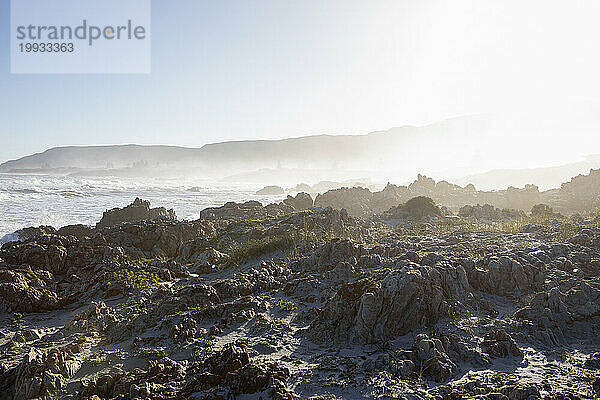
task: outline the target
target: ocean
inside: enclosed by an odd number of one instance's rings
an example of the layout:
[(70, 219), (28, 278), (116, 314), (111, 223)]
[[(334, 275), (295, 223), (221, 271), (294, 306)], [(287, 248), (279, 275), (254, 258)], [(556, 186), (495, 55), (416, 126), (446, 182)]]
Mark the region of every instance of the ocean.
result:
[(22, 228), (31, 226), (50, 225), (57, 228), (67, 225), (80, 223), (92, 225), (100, 220), (104, 211), (111, 208), (128, 206), (136, 197), (151, 201), (152, 207), (162, 206), (174, 209), (180, 220), (193, 220), (199, 217), (200, 211), (208, 207), (220, 206), (229, 201), (239, 202), (256, 199), (264, 204), (282, 200), (285, 196), (262, 196), (254, 194), (263, 185), (238, 184), (190, 179), (87, 177), (0, 174), (0, 244), (15, 237), (12, 233)]

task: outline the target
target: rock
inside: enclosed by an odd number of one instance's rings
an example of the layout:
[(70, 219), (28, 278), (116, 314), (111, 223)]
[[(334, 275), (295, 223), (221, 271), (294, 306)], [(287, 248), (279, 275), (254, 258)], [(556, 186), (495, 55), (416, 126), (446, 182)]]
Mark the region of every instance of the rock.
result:
[(484, 352), (494, 357), (499, 357), (501, 358), (510, 356), (517, 357), (522, 357), (523, 353), (519, 348), (513, 338), (505, 331), (500, 329), (487, 333), (485, 336), (481, 346)]
[(265, 186), (265, 187), (261, 189), (256, 192), (257, 195), (267, 195), (271, 196), (278, 195), (283, 195), (285, 192), (283, 188), (279, 186)]
[(541, 327), (548, 328), (558, 327), (565, 328), (576, 321), (582, 321), (600, 315), (600, 283), (596, 282), (581, 282), (566, 293), (562, 293), (558, 287), (554, 287), (548, 293), (542, 292), (536, 294), (529, 304), (515, 313), (515, 317), (519, 319), (523, 319), (535, 322)]
[(65, 388), (67, 379), (74, 375), (79, 368), (80, 364), (68, 349), (52, 349), (46, 352), (41, 353), (36, 350), (32, 349), (31, 350), (17, 368), (15, 384), (15, 400), (42, 397), (49, 397), (56, 396), (59, 392)]
[(68, 225), (61, 228), (57, 231), (57, 234), (63, 236), (74, 236), (79, 238), (88, 237), (92, 235), (94, 231), (94, 228), (90, 226), (81, 224), (74, 225)]
[(302, 192), (293, 197), (289, 195), (283, 202), (288, 205), (294, 208), (295, 211), (300, 211), (312, 208), (313, 206), (313, 200), (311, 196), (306, 193)]
[(328, 242), (312, 253), (309, 259), (302, 260), (302, 269), (307, 269), (324, 271), (328, 271), (333, 269), (341, 262), (347, 261), (353, 257), (357, 258), (366, 253), (363, 247), (347, 239), (343, 240), (335, 239), (329, 242)]
[(220, 252), (212, 248), (208, 248), (197, 256), (194, 261), (193, 267), (195, 273), (200, 274), (212, 272), (218, 270), (219, 266), (223, 265), (229, 258), (226, 254)]
[(189, 393), (210, 388), (216, 386), (229, 386), (235, 395), (256, 393), (265, 390), (269, 386), (276, 386), (289, 378), (289, 371), (274, 364), (267, 365), (251, 364), (247, 348), (244, 344), (230, 343), (222, 350), (216, 352), (202, 363), (202, 373), (196, 376), (192, 382), (188, 383), (185, 392)]
[(311, 186), (307, 184), (303, 183), (300, 183), (298, 184), (289, 191), (294, 192), (300, 192), (313, 193)]
[(523, 264), (516, 259), (507, 256), (495, 257), (490, 257), (483, 261), (483, 265), (477, 266), (473, 263), (466, 263), (465, 266), (469, 282), (473, 288), (488, 293), (506, 296), (515, 295), (532, 291), (542, 281), (545, 276), (545, 268), (542, 268), (533, 263), (525, 263)]
[(600, 352), (596, 352), (594, 353), (589, 355), (587, 359), (585, 360), (584, 365), (585, 368), (600, 370)]
[(269, 208), (265, 207), (258, 201), (248, 201), (244, 203), (229, 202), (221, 207), (212, 207), (201, 211), (200, 215), (200, 219), (207, 220), (216, 220), (225, 221), (247, 219), (258, 219), (284, 215), (293, 212), (293, 208), (286, 204), (279, 205), (277, 204), (269, 205)]
[(174, 340), (183, 343), (189, 342), (191, 340), (195, 337), (198, 331), (196, 321), (188, 317), (184, 317), (180, 323), (172, 325), (169, 331), (169, 337)]
[(425, 267), (416, 265), (408, 265), (400, 270), (390, 271), (381, 281), (364, 280), (342, 285), (335, 296), (330, 299), (310, 327), (309, 334), (313, 340), (320, 343), (331, 342), (350, 342), (367, 343), (376, 340), (389, 340), (408, 333), (419, 327), (432, 324), (447, 314), (451, 302), (460, 299), (465, 299), (470, 290), (463, 267), (454, 268), (447, 266), (440, 268)]
[(528, 400), (539, 399), (541, 398), (540, 391), (537, 385), (529, 383), (521, 383), (514, 385), (508, 385), (501, 388), (501, 392), (508, 397), (509, 400)]
[(51, 310), (58, 308), (61, 304), (60, 300), (56, 293), (45, 287), (45, 283), (38, 279), (27, 279), (34, 272), (9, 270), (0, 270), (0, 312), (18, 312), (22, 313), (39, 312)]
[(412, 359), (415, 364), (414, 372), (420, 377), (428, 377), (432, 378), (437, 382), (443, 382), (452, 378), (456, 373), (458, 368), (447, 355), (442, 343), (439, 339), (430, 339), (425, 333), (417, 336), (412, 347)]
[(15, 232), (17, 235), (20, 241), (32, 240), (36, 240), (42, 236), (48, 235), (52, 235), (56, 234), (56, 229), (50, 226), (41, 226), (37, 227), (32, 227), (24, 228)]
[(339, 189), (331, 190), (323, 194), (318, 194), (314, 202), (314, 206), (323, 208), (327, 207), (331, 207), (334, 209), (344, 209), (351, 215), (357, 217), (367, 217), (373, 215), (372, 206), (372, 199), (373, 195), (368, 189), (362, 188), (343, 188)]
[(382, 371), (386, 371), (396, 377), (407, 379), (409, 378), (415, 369), (415, 365), (413, 361), (409, 359), (400, 359), (387, 353), (379, 355), (376, 359), (369, 359), (363, 363), (362, 367), (365, 371), (377, 374)]
[(103, 228), (117, 225), (124, 222), (130, 222), (146, 220), (151, 220), (161, 218), (172, 220), (176, 220), (176, 216), (173, 210), (167, 210), (163, 207), (154, 208), (150, 208), (150, 202), (137, 198), (136, 198), (133, 203), (126, 207), (122, 208), (116, 208), (105, 211), (101, 220), (96, 226), (96, 228)]

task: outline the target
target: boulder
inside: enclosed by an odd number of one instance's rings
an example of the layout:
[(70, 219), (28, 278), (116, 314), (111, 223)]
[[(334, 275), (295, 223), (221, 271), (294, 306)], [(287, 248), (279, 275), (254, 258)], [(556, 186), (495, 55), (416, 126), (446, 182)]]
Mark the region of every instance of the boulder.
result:
[(273, 186), (266, 186), (255, 193), (258, 195), (266, 195), (270, 196), (279, 195), (283, 195), (285, 192), (283, 188), (279, 186), (271, 185)]
[(493, 357), (499, 357), (501, 358), (510, 356), (517, 357), (522, 357), (523, 353), (514, 340), (504, 329), (497, 329), (486, 334), (481, 345), (483, 352)]
[(272, 217), (284, 215), (295, 211), (292, 207), (286, 204), (271, 204), (266, 207), (257, 201), (248, 201), (244, 203), (229, 202), (220, 207), (213, 207), (202, 210), (200, 214), (200, 219), (205, 220), (214, 220), (227, 221), (249, 219), (259, 219), (268, 217)]
[(0, 312), (16, 312), (25, 313), (46, 311), (55, 309), (62, 305), (56, 293), (49, 288), (45, 281), (36, 276), (31, 270), (0, 270)]
[(317, 343), (332, 342), (336, 343), (343, 342), (369, 343), (377, 340), (386, 341), (406, 334), (420, 327), (433, 324), (446, 315), (452, 302), (466, 299), (470, 290), (464, 269), (460, 266), (456, 268), (448, 265), (437, 267), (420, 266), (410, 263), (403, 268), (390, 271), (380, 280), (363, 279), (356, 282), (343, 284), (336, 294), (330, 299), (309, 328), (309, 336)]
[(126, 207), (122, 208), (115, 208), (105, 211), (100, 222), (97, 223), (96, 227), (99, 228), (114, 226), (124, 222), (129, 222), (147, 220), (151, 220), (161, 218), (172, 220), (176, 220), (176, 216), (173, 210), (168, 210), (163, 207), (154, 208), (150, 208), (150, 202), (139, 198), (136, 198), (133, 203)]
[(300, 211), (312, 208), (313, 206), (313, 200), (311, 196), (306, 193), (302, 192), (293, 197), (289, 195), (283, 202), (288, 205), (294, 208), (295, 211)]
[(455, 363), (448, 356), (441, 340), (434, 338), (430, 338), (424, 334), (420, 334), (416, 338), (412, 348), (412, 359), (415, 364), (414, 371), (420, 378), (428, 377), (433, 379), (437, 382), (443, 382), (452, 378), (456, 373), (458, 369)]

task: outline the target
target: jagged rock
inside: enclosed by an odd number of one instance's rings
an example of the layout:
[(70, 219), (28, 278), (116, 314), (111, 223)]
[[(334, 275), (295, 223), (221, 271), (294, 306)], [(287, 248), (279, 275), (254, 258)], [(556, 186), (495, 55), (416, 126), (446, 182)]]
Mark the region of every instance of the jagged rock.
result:
[(566, 328), (568, 324), (571, 324), (576, 321), (582, 321), (600, 315), (600, 284), (597, 282), (580, 282), (577, 286), (572, 288), (565, 293), (561, 293), (558, 287), (554, 287), (548, 292), (540, 292), (536, 294), (529, 304), (515, 313), (515, 317), (536, 322), (539, 326), (547, 328), (558, 327)]
[(45, 235), (53, 235), (57, 233), (56, 229), (50, 226), (40, 226), (38, 227), (29, 227), (18, 230), (16, 233), (20, 241), (35, 240)]
[(313, 201), (312, 197), (308, 194), (303, 192), (299, 192), (295, 197), (288, 195), (286, 199), (282, 202), (294, 208), (295, 211), (300, 211), (312, 208), (313, 206)]
[(259, 201), (248, 201), (244, 203), (229, 202), (221, 207), (206, 208), (200, 212), (200, 219), (207, 220), (222, 220), (226, 221), (230, 220), (253, 219), (258, 219), (268, 217), (272, 217), (284, 215), (293, 212), (293, 208), (286, 204), (272, 204), (266, 207), (264, 207)]
[(430, 339), (425, 333), (417, 336), (412, 347), (412, 359), (415, 364), (415, 372), (418, 376), (425, 377), (431, 377), (437, 382), (443, 382), (448, 380), (454, 376), (458, 369), (455, 363), (447, 355), (442, 343), (440, 339)]
[(229, 257), (225, 254), (211, 248), (203, 252), (195, 259), (193, 267), (194, 268), (194, 272), (199, 274), (213, 271), (217, 269), (219, 265), (222, 265)]
[(369, 359), (363, 363), (362, 368), (366, 371), (377, 374), (382, 371), (386, 371), (394, 376), (408, 379), (415, 369), (415, 365), (413, 361), (409, 359), (401, 359), (396, 356), (391, 356), (388, 352), (380, 355), (375, 359)]
[(130, 222), (146, 220), (151, 220), (161, 218), (172, 220), (176, 220), (176, 216), (173, 210), (168, 210), (164, 207), (150, 208), (150, 202), (137, 198), (136, 198), (133, 203), (126, 207), (122, 208), (115, 208), (105, 211), (100, 222), (97, 223), (96, 227), (99, 228), (114, 226), (124, 222)]
[(318, 248), (310, 257), (302, 260), (296, 267), (306, 271), (306, 269), (313, 270), (328, 271), (336, 267), (341, 262), (347, 261), (353, 257), (358, 258), (367, 252), (365, 250), (362, 246), (356, 244), (350, 240), (346, 239), (342, 240), (335, 239)]
[(169, 337), (177, 341), (184, 343), (189, 341), (195, 337), (198, 330), (196, 321), (188, 317), (184, 317), (180, 323), (172, 325), (169, 331)]
[(113, 326), (118, 319), (115, 314), (114, 310), (109, 307), (103, 302), (95, 303), (94, 301), (87, 309), (76, 315), (65, 327), (66, 330), (71, 331), (86, 331), (95, 330), (99, 332), (105, 332), (109, 327)]
[(222, 350), (216, 352), (203, 362), (200, 368), (202, 372), (196, 376), (186, 387), (185, 392), (190, 393), (216, 386), (229, 386), (235, 395), (247, 393), (251, 394), (265, 390), (269, 386), (276, 386), (289, 378), (289, 371), (285, 368), (280, 367), (275, 364), (266, 365), (250, 364), (250, 359), (246, 345), (242, 343), (230, 343)]
[(56, 274), (61, 274), (65, 272), (67, 268), (66, 262), (67, 256), (67, 248), (72, 245), (72, 242), (66, 238), (54, 235), (48, 235), (44, 234), (34, 239), (29, 239), (25, 241), (5, 243), (0, 251), (0, 256), (7, 264), (18, 266), (24, 265), (49, 271)]
[(370, 342), (374, 340), (388, 340), (405, 334), (421, 326), (434, 323), (443, 316), (447, 315), (450, 302), (460, 299), (465, 299), (470, 289), (464, 269), (447, 266), (436, 268), (408, 264), (403, 269), (390, 271), (380, 282), (364, 279), (353, 283), (343, 284), (337, 294), (330, 299), (310, 327), (309, 333), (312, 339), (318, 342)]
[(323, 208), (327, 207), (331, 207), (339, 210), (344, 209), (351, 215), (357, 217), (367, 217), (373, 214), (371, 201), (372, 202), (373, 195), (370, 190), (363, 188), (358, 188), (346, 188), (331, 190), (323, 194), (318, 194), (314, 202), (314, 206)]
[(442, 336), (440, 339), (446, 352), (451, 360), (458, 363), (458, 360), (480, 366), (490, 366), (490, 360), (488, 355), (479, 351), (477, 348), (477, 343), (469, 343), (469, 339), (456, 334)]
[(60, 228), (57, 232), (57, 234), (63, 236), (67, 236), (71, 235), (79, 238), (88, 237), (92, 235), (94, 231), (94, 228), (90, 226), (81, 224), (77, 224), (75, 225), (68, 225)]
[(509, 256), (497, 256), (486, 258), (482, 266), (477, 266), (471, 260), (464, 263), (469, 282), (473, 288), (489, 293), (502, 295), (506, 296), (529, 292), (545, 278), (545, 268), (543, 263), (527, 263), (523, 264)]
[(17, 368), (15, 384), (15, 392), (14, 396), (15, 400), (28, 399), (40, 397), (49, 397), (56, 396), (66, 385), (66, 379), (72, 376), (80, 368), (80, 363), (68, 349), (52, 349), (46, 352), (41, 353), (32, 348), (25, 358)]
[(284, 190), (284, 189), (279, 186), (265, 186), (265, 187), (261, 189), (256, 192), (257, 195), (283, 195), (285, 191)]
[(19, 312), (23, 313), (47, 311), (57, 308), (62, 304), (56, 293), (48, 289), (44, 281), (38, 278), (33, 276), (33, 272), (24, 270), (19, 271), (15, 270), (0, 270), (0, 312)]
[(185, 222), (148, 220), (139, 222), (125, 223), (120, 225), (102, 229), (92, 238), (93, 242), (122, 247), (131, 258), (158, 257), (175, 257), (182, 243), (198, 237), (206, 237), (214, 234), (215, 230), (210, 222), (202, 221)]
[(212, 285), (220, 298), (225, 299), (234, 298), (272, 289), (282, 287), (287, 280), (291, 271), (286, 266), (277, 265), (271, 261), (267, 262), (262, 261), (258, 266), (247, 273), (237, 274), (234, 278), (218, 280)]
[(585, 360), (584, 364), (585, 368), (594, 369), (600, 369), (600, 352), (596, 352), (594, 353), (589, 355), (587, 359)]
[(530, 383), (520, 383), (515, 385), (508, 385), (501, 388), (500, 391), (511, 400), (528, 400), (539, 399), (541, 398), (540, 391), (537, 385)]
[(504, 330), (498, 329), (486, 334), (482, 343), (481, 346), (484, 352), (494, 357), (505, 357), (509, 356), (518, 357), (522, 357), (523, 353), (517, 345), (513, 338)]

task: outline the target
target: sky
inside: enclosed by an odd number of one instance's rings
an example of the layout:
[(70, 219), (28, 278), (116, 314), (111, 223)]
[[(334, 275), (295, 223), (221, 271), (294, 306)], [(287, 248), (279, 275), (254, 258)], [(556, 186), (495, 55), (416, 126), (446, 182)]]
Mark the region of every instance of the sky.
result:
[(534, 123), (543, 120), (536, 134), (506, 134), (516, 145), (533, 146), (542, 139), (553, 143), (548, 151), (556, 155), (568, 147), (571, 154), (600, 152), (600, 95), (600, 59), (597, 42), (600, 35), (600, 2), (593, 0), (456, 0), (452, 1), (432, 0), (152, 0), (152, 72), (144, 75), (10, 75), (9, 41), (10, 19), (10, 0), (0, 1), (0, 162), (57, 146), (130, 143), (193, 146), (228, 140), (292, 137), (315, 134), (358, 134), (405, 125), (424, 125), (455, 116), (489, 113), (522, 114)]

